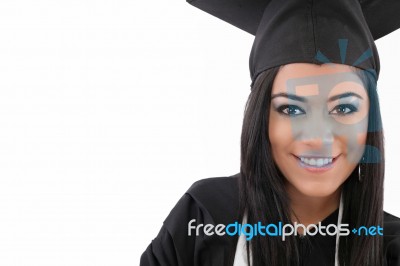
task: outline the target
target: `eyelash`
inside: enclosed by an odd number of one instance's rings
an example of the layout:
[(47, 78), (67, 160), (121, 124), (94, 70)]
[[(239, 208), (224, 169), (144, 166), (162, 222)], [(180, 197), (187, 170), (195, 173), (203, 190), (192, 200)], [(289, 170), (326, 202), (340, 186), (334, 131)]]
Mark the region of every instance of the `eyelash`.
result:
[[(277, 112), (287, 116), (291, 116), (292, 117), (300, 115), (305, 114), (305, 111), (301, 108), (295, 105), (282, 105), (277, 108), (276, 109)], [(292, 110), (296, 109), (301, 111), (303, 113), (299, 114), (290, 114), (289, 112), (290, 108)], [(288, 110), (288, 112), (285, 112), (285, 110)]]
[[(283, 105), (276, 108), (276, 111), (284, 115), (292, 117), (298, 116), (306, 113), (303, 109), (298, 106), (294, 105)], [(351, 104), (342, 104), (335, 106), (329, 113), (329, 114), (341, 116), (345, 116), (353, 113), (358, 111), (357, 107)], [(338, 112), (337, 111), (341, 109), (341, 110), (346, 109), (344, 110), (348, 109), (350, 111)], [(293, 113), (293, 111), (300, 111), (300, 113)], [(334, 113), (334, 112), (336, 109), (336, 113)], [(284, 111), (287, 110), (286, 112)]]
[(341, 104), (339, 105), (338, 105), (332, 109), (329, 113), (330, 113), (331, 115), (334, 110), (338, 110), (340, 108), (346, 108), (350, 110), (350, 111), (346, 113), (342, 112), (343, 113), (337, 113), (333, 115), (336, 115), (343, 116), (351, 114), (358, 111), (357, 107), (351, 104)]

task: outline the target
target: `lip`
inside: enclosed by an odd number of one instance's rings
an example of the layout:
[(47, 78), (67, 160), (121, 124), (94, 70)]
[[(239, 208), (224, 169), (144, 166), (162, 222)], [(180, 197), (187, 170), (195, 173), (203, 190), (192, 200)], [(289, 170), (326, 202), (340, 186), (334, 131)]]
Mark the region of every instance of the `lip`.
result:
[[(332, 163), (322, 167), (313, 167), (307, 164), (303, 163), (299, 157), (293, 154), (292, 154), (297, 161), (300, 167), (303, 168), (308, 171), (314, 173), (320, 173), (328, 171), (333, 168), (337, 161), (337, 159), (342, 155), (340, 154), (338, 155), (332, 159)], [(313, 156), (313, 158), (318, 158), (318, 156)], [(301, 156), (304, 157), (311, 157), (309, 156)], [(319, 157), (322, 158), (327, 158), (325, 157)]]

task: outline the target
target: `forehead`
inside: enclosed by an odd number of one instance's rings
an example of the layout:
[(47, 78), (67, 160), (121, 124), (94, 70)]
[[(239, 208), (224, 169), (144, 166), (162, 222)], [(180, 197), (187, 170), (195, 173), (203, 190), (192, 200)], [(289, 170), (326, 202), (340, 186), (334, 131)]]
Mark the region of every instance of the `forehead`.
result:
[(350, 91), (355, 90), (361, 92), (360, 90), (364, 91), (362, 80), (360, 78), (355, 72), (356, 68), (351, 66), (339, 64), (326, 64), (320, 65), (305, 63), (295, 63), (282, 66), (279, 71), (274, 81), (272, 93), (282, 93), (282, 92), (308, 96), (323, 94), (321, 92), (329, 93), (329, 90), (335, 89), (336, 90), (346, 90)]

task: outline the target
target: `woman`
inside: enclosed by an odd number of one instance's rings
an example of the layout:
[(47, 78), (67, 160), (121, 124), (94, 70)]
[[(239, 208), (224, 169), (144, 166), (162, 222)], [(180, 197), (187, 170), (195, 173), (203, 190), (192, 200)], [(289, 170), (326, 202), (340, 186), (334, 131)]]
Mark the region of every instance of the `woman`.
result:
[[(344, 0), (324, 1), (287, 0), (281, 1), (251, 2), (247, 8), (243, 8), (243, 3), (234, 1), (228, 8), (226, 2), (204, 1), (197, 3), (200, 8), (256, 35), (250, 57), (251, 89), (244, 116), (241, 140), (241, 170), (236, 176), (204, 179), (194, 183), (170, 213), (159, 233), (141, 257), (141, 265), (346, 265), (400, 265), (400, 219), (383, 211), (384, 148), (379, 104), (376, 88), (379, 72), (379, 59), (374, 40), (400, 27), (399, 23), (390, 22), (386, 28), (373, 29), (375, 22), (381, 18), (379, 13), (367, 22), (368, 14), (372, 9), (378, 10), (377, 5), (371, 6), (369, 1)], [(392, 4), (383, 9), (400, 11), (400, 4), (387, 1)], [(223, 10), (229, 10), (231, 15), (226, 15)]]
[[(262, 73), (261, 79), (253, 89), (248, 101), (242, 134), (242, 139), (241, 200), (241, 215), (246, 207), (249, 211), (247, 223), (259, 221), (266, 223), (283, 221), (287, 223), (298, 221), (303, 224), (315, 224), (333, 215), (336, 218), (332, 220), (336, 225), (341, 192), (343, 192), (343, 214), (342, 223), (349, 224), (351, 228), (362, 226), (382, 225), (383, 217), (382, 205), (384, 164), (383, 151), (383, 135), (381, 129), (379, 105), (374, 78), (367, 72), (343, 65), (317, 65), (300, 63), (288, 65)], [(330, 238), (313, 239), (311, 252), (304, 252), (304, 240), (298, 245), (296, 238), (288, 239), (283, 248), (279, 248), (282, 244), (278, 238), (255, 238), (252, 250), (258, 265), (295, 265), (300, 261), (307, 265), (333, 265), (336, 238)], [(339, 258), (348, 265), (383, 265), (381, 260), (383, 253), (381, 237), (365, 237), (350, 235), (340, 241)], [(400, 249), (394, 250), (394, 246), (400, 244), (400, 237), (388, 244), (389, 239), (385, 239), (386, 254), (395, 254), (386, 260), (392, 260), (400, 253)], [(386, 222), (397, 221), (397, 228), (383, 226), (389, 235), (392, 229), (400, 232), (400, 219), (385, 214)], [(299, 83), (293, 94), (289, 93), (286, 85), (290, 80)], [(331, 85), (323, 84), (328, 80), (334, 81)], [(319, 78), (319, 83), (314, 83), (315, 78)], [(267, 137), (261, 132), (269, 132)], [(323, 157), (324, 162), (317, 163)]]

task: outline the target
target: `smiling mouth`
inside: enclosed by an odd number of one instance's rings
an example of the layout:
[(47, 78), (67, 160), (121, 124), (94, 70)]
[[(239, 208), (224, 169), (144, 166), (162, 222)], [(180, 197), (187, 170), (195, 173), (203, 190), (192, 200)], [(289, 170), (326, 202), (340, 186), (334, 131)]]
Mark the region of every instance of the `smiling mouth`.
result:
[(322, 169), (320, 170), (331, 168), (336, 161), (340, 154), (338, 156), (332, 157), (321, 157), (313, 156), (315, 157), (307, 156), (298, 156), (294, 155), (299, 162), (300, 165), (305, 168), (316, 169)]

